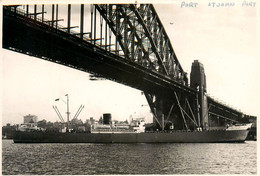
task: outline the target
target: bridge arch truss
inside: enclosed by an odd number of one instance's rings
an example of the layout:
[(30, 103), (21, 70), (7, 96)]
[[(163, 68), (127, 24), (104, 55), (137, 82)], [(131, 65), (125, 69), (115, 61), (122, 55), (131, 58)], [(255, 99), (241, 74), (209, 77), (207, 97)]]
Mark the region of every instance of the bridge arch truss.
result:
[(114, 4), (116, 5), (99, 4), (95, 5), (95, 6), (110, 28), (114, 34), (119, 45), (116, 44), (116, 51), (119, 51), (119, 46), (120, 46), (124, 56), (126, 60), (127, 59), (137, 62), (143, 66), (155, 71), (163, 74), (170, 77), (172, 79), (183, 83), (187, 85), (188, 81), (186, 73), (183, 70), (176, 56), (170, 41), (166, 32), (157, 14), (155, 9), (152, 4), (142, 4), (138, 5), (132, 4)]

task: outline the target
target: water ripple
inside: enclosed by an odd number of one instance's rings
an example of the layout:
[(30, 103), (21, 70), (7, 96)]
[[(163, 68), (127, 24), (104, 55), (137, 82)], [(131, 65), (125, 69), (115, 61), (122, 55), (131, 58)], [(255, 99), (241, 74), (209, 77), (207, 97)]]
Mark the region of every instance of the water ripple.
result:
[(15, 144), (9, 140), (4, 140), (2, 143), (2, 174), (9, 175), (15, 175), (19, 174), (26, 175), (78, 175), (129, 174), (256, 174), (257, 167), (256, 156), (256, 142), (252, 141), (247, 141), (246, 143), (218, 144)]

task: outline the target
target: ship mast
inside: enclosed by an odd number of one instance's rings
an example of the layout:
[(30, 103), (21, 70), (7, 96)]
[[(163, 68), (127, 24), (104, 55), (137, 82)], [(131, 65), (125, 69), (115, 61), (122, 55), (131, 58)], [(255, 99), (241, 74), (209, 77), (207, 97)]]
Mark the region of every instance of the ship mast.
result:
[[(55, 101), (59, 101), (61, 99), (67, 106), (67, 113), (66, 111), (67, 117), (67, 122), (65, 122), (65, 121), (61, 115), (57, 107), (58, 106), (53, 106), (54, 109), (61, 121), (67, 124), (66, 127), (67, 127), (66, 131), (68, 132), (69, 130), (70, 118), (69, 103), (69, 96), (68, 94), (64, 95), (67, 97), (67, 102), (66, 102), (61, 98), (55, 99)], [(74, 117), (71, 119), (73, 120), (78, 117), (84, 107), (84, 105), (81, 105)]]
[(68, 94), (64, 95), (67, 96), (67, 130), (69, 130), (69, 114), (70, 116), (69, 107), (69, 98)]

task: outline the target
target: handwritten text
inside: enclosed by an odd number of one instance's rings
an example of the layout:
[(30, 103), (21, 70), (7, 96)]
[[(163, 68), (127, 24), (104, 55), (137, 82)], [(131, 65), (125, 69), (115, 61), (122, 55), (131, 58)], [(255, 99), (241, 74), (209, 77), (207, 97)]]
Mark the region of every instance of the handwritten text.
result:
[(181, 8), (186, 7), (197, 7), (198, 3), (194, 2), (187, 2), (183, 1), (181, 4)]
[(239, 7), (239, 6), (242, 7), (256, 7), (256, 2), (254, 1), (246, 1), (246, 0), (238, 2), (236, 1), (231, 2), (229, 1), (230, 2), (222, 1), (223, 2), (216, 1), (212, 0), (214, 1), (208, 1), (208, 3), (206, 4), (202, 3), (204, 4), (200, 4), (195, 0), (191, 1), (187, 1), (189, 2), (183, 1), (181, 2), (180, 7), (183, 8), (196, 8), (200, 5), (202, 6), (205, 5), (212, 8), (230, 7), (236, 7), (234, 6)]

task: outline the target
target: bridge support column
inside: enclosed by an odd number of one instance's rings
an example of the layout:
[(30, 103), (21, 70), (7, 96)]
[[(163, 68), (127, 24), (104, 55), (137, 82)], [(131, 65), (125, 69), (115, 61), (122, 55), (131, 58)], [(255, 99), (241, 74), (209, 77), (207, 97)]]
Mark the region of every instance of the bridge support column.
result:
[(153, 121), (154, 119), (154, 122), (153, 123), (157, 125), (155, 125), (157, 129), (160, 128), (158, 129), (162, 129), (162, 125), (163, 126), (160, 119), (161, 119), (161, 114), (162, 116), (161, 110), (162, 109), (158, 108), (158, 100), (154, 100), (156, 99), (154, 95), (146, 93), (144, 93), (148, 102), (149, 106), (154, 117)]
[(29, 5), (26, 5), (26, 15), (28, 18), (29, 14)]
[(42, 4), (42, 13), (43, 11), (42, 16), (42, 24), (44, 21), (44, 4)]
[(53, 28), (54, 24), (54, 12), (55, 8), (54, 10), (55, 6), (56, 5), (52, 4), (52, 20), (51, 25)]
[(56, 6), (56, 30), (58, 27), (58, 3)]
[(195, 98), (191, 99), (187, 98), (185, 94), (178, 93), (174, 91), (173, 94), (166, 96), (168, 95), (153, 95), (146, 93), (145, 94), (147, 100), (154, 117), (154, 123), (156, 128), (162, 130), (170, 130), (170, 126), (173, 125), (175, 129), (180, 130), (186, 130), (195, 129), (199, 126), (198, 125), (195, 115), (196, 109), (194, 109), (195, 105)]
[(83, 35), (84, 23), (84, 4), (81, 4), (80, 20), (80, 38), (83, 39)]
[(67, 32), (70, 33), (70, 29), (71, 19), (71, 4), (68, 4), (68, 19), (67, 28)]
[(34, 5), (34, 20), (36, 20), (37, 16), (37, 5)]

